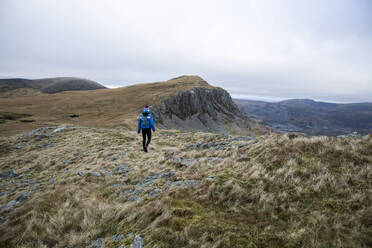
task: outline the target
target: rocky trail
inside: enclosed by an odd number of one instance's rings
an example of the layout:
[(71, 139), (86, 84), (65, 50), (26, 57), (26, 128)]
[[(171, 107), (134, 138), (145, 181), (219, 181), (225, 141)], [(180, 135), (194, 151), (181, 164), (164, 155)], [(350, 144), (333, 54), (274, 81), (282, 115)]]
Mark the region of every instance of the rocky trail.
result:
[[(314, 233), (298, 233), (299, 218), (313, 215), (318, 224), (349, 218), (350, 228), (337, 230), (345, 242), (351, 241), (342, 235), (347, 231), (364, 242), (369, 242), (368, 228), (371, 200), (369, 195), (372, 171), (370, 154), (365, 152), (371, 147), (371, 136), (335, 138), (320, 137), (308, 138), (295, 135), (245, 136), (163, 130), (154, 133), (149, 153), (141, 152), (141, 136), (133, 132), (117, 129), (90, 128), (77, 126), (42, 127), (24, 134), (0, 139), (0, 247), (204, 247), (258, 247), (272, 247), (289, 242), (296, 244), (301, 236), (311, 242)], [(335, 212), (328, 211), (335, 206), (353, 208), (358, 217), (340, 209)], [(270, 237), (279, 230), (285, 230), (282, 236), (274, 241)], [(337, 156), (340, 168), (348, 173), (342, 174), (333, 163)], [(326, 228), (325, 234), (330, 235), (335, 229)], [(327, 213), (327, 217), (317, 217), (317, 210), (321, 216)], [(361, 219), (367, 219), (367, 223), (361, 225)], [(290, 212), (294, 220), (288, 221)], [(305, 198), (312, 194), (314, 199)], [(268, 225), (275, 231), (267, 230)], [(361, 185), (369, 189), (364, 190)]]

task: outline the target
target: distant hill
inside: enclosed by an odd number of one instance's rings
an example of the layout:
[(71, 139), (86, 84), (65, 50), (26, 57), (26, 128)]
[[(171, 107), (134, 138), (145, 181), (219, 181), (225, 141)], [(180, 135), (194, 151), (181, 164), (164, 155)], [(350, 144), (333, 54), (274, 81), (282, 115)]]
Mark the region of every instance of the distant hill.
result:
[(363, 134), (372, 133), (372, 103), (363, 103), (341, 104), (314, 101), (309, 99), (293, 99), (274, 103), (257, 101), (234, 99), (235, 103), (249, 116), (256, 119), (263, 124), (271, 127), (274, 131), (281, 132), (288, 132), (295, 131), (302, 132), (313, 135), (338, 135), (347, 134), (356, 131)]
[(2, 112), (8, 116), (13, 112), (15, 117), (21, 114), (27, 114), (27, 122), (21, 118), (5, 119), (4, 123), (0, 124), (0, 135), (8, 135), (32, 129), (46, 122), (50, 122), (58, 124), (67, 123), (72, 123), (85, 126), (98, 127), (124, 127), (136, 130), (138, 116), (146, 104), (150, 105), (157, 126), (165, 129), (198, 130), (212, 132), (232, 132), (239, 133), (260, 131), (260, 126), (255, 122), (248, 119), (236, 106), (227, 92), (220, 88), (212, 86), (200, 77), (196, 76), (181, 76), (164, 82), (146, 83), (112, 89), (85, 91), (70, 91), (57, 94), (45, 94), (38, 96), (11, 98), (0, 98), (0, 117)]
[[(105, 89), (106, 87), (94, 81), (85, 79), (70, 77), (59, 77), (55, 78), (36, 79), (34, 80), (18, 78), (6, 79), (0, 79), (0, 96), (7, 97), (15, 97), (19, 96), (20, 91), (17, 89), (32, 89), (35, 91), (33, 95), (38, 94), (37, 91), (44, 93), (49, 93), (49, 94), (67, 91), (86, 90)], [(30, 95), (30, 91), (24, 91), (26, 96)], [(11, 94), (11, 93), (15, 92), (15, 95)]]

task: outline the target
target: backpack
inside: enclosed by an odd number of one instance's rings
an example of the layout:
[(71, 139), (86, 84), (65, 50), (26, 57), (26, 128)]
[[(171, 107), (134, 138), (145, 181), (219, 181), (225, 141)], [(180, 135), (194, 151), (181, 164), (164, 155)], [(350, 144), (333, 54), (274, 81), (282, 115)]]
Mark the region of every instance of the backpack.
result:
[(141, 127), (143, 128), (150, 127), (150, 122), (151, 116), (149, 115), (146, 116), (142, 115), (140, 116), (141, 122)]

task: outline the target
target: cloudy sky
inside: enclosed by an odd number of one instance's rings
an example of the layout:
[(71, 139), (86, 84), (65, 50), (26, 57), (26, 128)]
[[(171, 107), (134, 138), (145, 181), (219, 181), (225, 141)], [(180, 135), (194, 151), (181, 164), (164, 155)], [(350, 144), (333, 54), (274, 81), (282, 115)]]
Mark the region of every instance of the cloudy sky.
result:
[(75, 76), (91, 79), (110, 87), (116, 87), (142, 82), (162, 81), (182, 75), (199, 75), (212, 84), (227, 89), (234, 97), (273, 100), (292, 98), (309, 98), (340, 102), (372, 101), (372, 1), (366, 0), (195, 0), (180, 1), (170, 0), (100, 0), (0, 0), (0, 78), (12, 77), (39, 78), (61, 76)]

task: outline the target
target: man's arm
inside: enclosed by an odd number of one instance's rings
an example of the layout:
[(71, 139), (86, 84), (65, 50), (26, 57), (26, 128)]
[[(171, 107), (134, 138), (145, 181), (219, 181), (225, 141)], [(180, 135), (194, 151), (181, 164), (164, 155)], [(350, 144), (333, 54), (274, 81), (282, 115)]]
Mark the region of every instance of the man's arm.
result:
[(151, 115), (150, 124), (150, 125), (153, 131), (155, 132), (156, 131), (154, 123), (154, 120), (152, 116)]
[(140, 133), (141, 127), (141, 118), (139, 118), (138, 122), (138, 126), (137, 133)]

